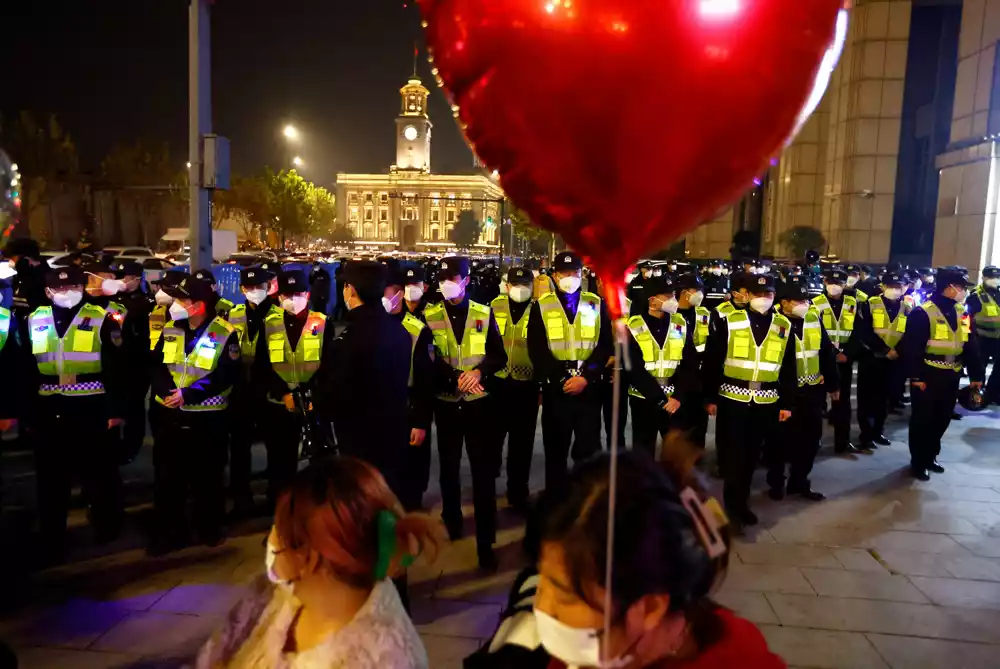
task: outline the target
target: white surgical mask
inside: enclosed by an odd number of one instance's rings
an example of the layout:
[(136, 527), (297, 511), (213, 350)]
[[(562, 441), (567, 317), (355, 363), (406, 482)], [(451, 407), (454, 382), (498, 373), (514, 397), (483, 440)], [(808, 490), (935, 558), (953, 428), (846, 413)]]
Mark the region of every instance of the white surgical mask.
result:
[(710, 270), (713, 275), (718, 276), (722, 276), (723, 272), (722, 268), (713, 268)]
[(175, 321), (186, 320), (189, 316), (187, 309), (174, 301), (169, 308), (169, 314), (172, 320)]
[(798, 318), (804, 318), (807, 314), (810, 308), (810, 304), (807, 302), (796, 303), (792, 310), (792, 315)]
[(7, 262), (2, 262), (0, 265), (0, 280), (8, 279), (16, 275), (17, 271), (11, 263)]
[(533, 291), (531, 286), (519, 285), (510, 286), (509, 295), (512, 300), (519, 303), (526, 302), (531, 299)]
[(966, 302), (968, 294), (966, 290), (957, 290), (955, 298), (956, 303), (960, 304), (964, 304)]
[(920, 279), (916, 279), (913, 286), (913, 290), (915, 291), (920, 289), (922, 285), (923, 285), (921, 280)]
[(420, 301), (424, 293), (422, 286), (418, 285), (408, 285), (404, 287), (404, 298), (410, 302), (416, 302)]
[(393, 313), (399, 304), (401, 297), (402, 293), (397, 293), (393, 298), (383, 297), (382, 300), (382, 304), (387, 313)]
[(658, 277), (662, 276), (662, 270), (661, 270), (658, 269), (653, 271), (653, 275), (654, 277)]
[(247, 290), (245, 294), (247, 301), (255, 305), (260, 305), (267, 297), (267, 289), (250, 289), (252, 290)]
[(1000, 279), (994, 278), (990, 278), (988, 279), (984, 279), (983, 284), (988, 288), (997, 288), (1000, 283)]
[(848, 276), (847, 281), (846, 279), (846, 284), (849, 288), (854, 286), (858, 283), (859, 279), (859, 277), (853, 276)]
[(54, 305), (63, 308), (70, 309), (76, 306), (81, 302), (83, 295), (82, 291), (71, 290), (73, 291), (56, 292), (52, 294), (52, 301)]
[(883, 296), (887, 299), (894, 301), (898, 301), (902, 296), (902, 288), (885, 288), (883, 292)]
[(702, 291), (698, 291), (690, 295), (689, 302), (692, 307), (699, 307), (703, 302), (704, 298), (704, 294)]
[(534, 613), (538, 635), (543, 646), (548, 653), (570, 667), (583, 667), (605, 669), (628, 666), (633, 662), (633, 657), (620, 657), (605, 662), (601, 661), (600, 633), (597, 629), (571, 627), (535, 607)]
[(765, 314), (772, 308), (774, 299), (770, 297), (755, 297), (750, 300), (750, 308), (761, 314)]
[(102, 293), (106, 296), (111, 296), (116, 295), (123, 290), (124, 284), (121, 280), (115, 279), (104, 279), (102, 282)]
[(581, 287), (581, 278), (576, 276), (567, 276), (559, 279), (558, 286), (561, 291), (565, 293), (575, 293)]
[(660, 310), (665, 313), (670, 314), (674, 314), (678, 311), (679, 303), (676, 298), (670, 298), (663, 301), (660, 306)]
[(291, 297), (286, 297), (282, 299), (282, 308), (287, 312), (294, 315), (300, 313), (308, 304), (308, 295), (295, 295)]
[(449, 280), (440, 282), (439, 287), (443, 298), (447, 300), (457, 299), (463, 295), (463, 287), (461, 283)]
[(843, 286), (835, 284), (827, 284), (826, 287), (826, 291), (829, 296), (834, 297), (839, 297), (843, 292)]
[(267, 545), (265, 558), (266, 572), (269, 581), (278, 586), (291, 591), (292, 587), (292, 581), (281, 579), (274, 570), (274, 566), (276, 559), (276, 553), (269, 542)]
[(169, 306), (174, 302), (174, 298), (169, 295), (161, 289), (156, 292), (154, 298), (155, 301), (158, 306)]

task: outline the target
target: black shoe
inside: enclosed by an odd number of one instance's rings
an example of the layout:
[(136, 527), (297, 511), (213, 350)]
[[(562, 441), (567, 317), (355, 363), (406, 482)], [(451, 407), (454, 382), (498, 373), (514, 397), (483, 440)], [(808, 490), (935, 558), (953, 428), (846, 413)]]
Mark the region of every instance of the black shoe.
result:
[(922, 481), (930, 481), (930, 476), (927, 469), (919, 468), (915, 468), (911, 467), (911, 476), (917, 480)]
[(784, 499), (785, 495), (785, 489), (782, 487), (771, 487), (768, 492), (769, 498), (775, 501), (780, 501)]
[(878, 434), (871, 440), (874, 444), (882, 446), (889, 446), (893, 442), (886, 437), (882, 434)]
[(926, 468), (930, 471), (934, 473), (941, 474), (946, 471), (945, 467), (941, 465), (936, 461), (934, 461)]
[(878, 445), (874, 441), (867, 439), (862, 439), (861, 444), (857, 447), (860, 452), (872, 452), (878, 449)]
[(856, 454), (863, 452), (862, 449), (856, 448), (853, 443), (847, 442), (849, 443), (835, 445), (834, 452), (839, 455)]
[(456, 523), (445, 521), (445, 524), (450, 540), (454, 542), (463, 538), (464, 534), (464, 530), (462, 520)]
[(754, 526), (758, 524), (759, 520), (757, 516), (750, 509), (746, 509), (741, 513), (742, 519), (742, 523), (746, 526)]
[(825, 495), (819, 492), (811, 490), (811, 488), (804, 488), (806, 489), (796, 490), (789, 489), (789, 494), (795, 494), (809, 501), (822, 501), (826, 499)]
[(957, 413), (958, 412), (952, 412), (950, 419), (955, 421), (962, 420), (962, 415)]
[(480, 570), (490, 573), (496, 573), (499, 569), (498, 561), (494, 551), (490, 548), (487, 552), (480, 552), (478, 556), (478, 563)]

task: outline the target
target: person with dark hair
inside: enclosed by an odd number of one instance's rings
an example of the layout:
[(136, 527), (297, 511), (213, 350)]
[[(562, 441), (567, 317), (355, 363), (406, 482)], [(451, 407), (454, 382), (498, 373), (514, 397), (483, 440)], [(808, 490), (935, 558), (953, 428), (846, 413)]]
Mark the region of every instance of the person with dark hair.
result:
[(404, 278), (403, 299), (403, 306), (409, 314), (417, 318), (423, 319), (423, 314), (428, 302), (427, 296), (428, 286), (424, 269), (420, 266), (406, 267), (403, 271)]
[(979, 340), (983, 364), (984, 368), (993, 362), (992, 371), (986, 385), (985, 395), (988, 403), (1000, 404), (1000, 267), (991, 265), (984, 268), (982, 274), (983, 278), (982, 283), (974, 288), (968, 298), (966, 306), (975, 332)]
[(121, 324), (126, 358), (130, 369), (127, 385), (125, 425), (122, 432), (120, 460), (123, 464), (133, 461), (143, 445), (146, 432), (146, 399), (149, 388), (149, 317), (151, 309), (148, 297), (142, 289), (143, 267), (136, 261), (124, 260), (113, 263), (109, 268), (113, 273), (115, 286), (119, 290), (113, 299), (122, 307), (125, 316)]
[(228, 322), (230, 316), (230, 312), (234, 306), (233, 302), (225, 298), (221, 297), (218, 293), (219, 288), (217, 280), (210, 269), (204, 268), (196, 271), (193, 275), (196, 278), (210, 284), (215, 297), (215, 303), (214, 307), (217, 314)]
[[(20, 328), (24, 330), (28, 318), (35, 309), (50, 303), (46, 295), (46, 272), (49, 268), (41, 257), (40, 246), (36, 240), (29, 238), (15, 238), (9, 240), (3, 250), (3, 258), (10, 263), (16, 272), (11, 281), (13, 299), (11, 311)], [(28, 334), (26, 329), (23, 333), (26, 339)]]

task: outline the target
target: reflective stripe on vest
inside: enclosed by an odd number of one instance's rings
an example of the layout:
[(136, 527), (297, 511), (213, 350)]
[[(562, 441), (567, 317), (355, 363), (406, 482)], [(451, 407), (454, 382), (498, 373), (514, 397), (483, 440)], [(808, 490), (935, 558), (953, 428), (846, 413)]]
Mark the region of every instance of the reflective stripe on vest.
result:
[[(752, 331), (748, 314), (743, 310), (735, 310), (726, 317), (728, 329), (728, 351), (724, 366), (724, 377), (754, 384), (763, 383), (774, 383), (778, 381), (791, 327), (790, 321), (781, 314), (772, 313), (769, 331), (763, 343), (757, 347)], [(752, 401), (762, 404), (770, 404), (777, 401), (776, 393), (760, 394), (756, 388), (741, 388), (724, 382), (719, 395), (738, 401), (747, 403)]]
[[(663, 390), (666, 397), (673, 396), (673, 387), (671, 380), (680, 363), (687, 335), (687, 322), (681, 314), (674, 314), (670, 317), (670, 323), (662, 348), (657, 342), (642, 316), (632, 316), (627, 323), (630, 331), (640, 348), (645, 368), (656, 380)], [(630, 386), (628, 391), (630, 395), (645, 399), (639, 391)]]
[(964, 308), (959, 305), (955, 305), (958, 327), (957, 331), (953, 330), (937, 305), (929, 299), (919, 308), (924, 310), (928, 317), (930, 326), (930, 334), (925, 353), (925, 363), (930, 366), (941, 369), (959, 371), (963, 370), (963, 364), (958, 360), (964, 350), (964, 344), (968, 341), (970, 330), (968, 315), (964, 313)]
[[(184, 330), (177, 327), (172, 320), (163, 329), (163, 361), (171, 375), (177, 389), (186, 388), (214, 371), (224, 351), (225, 345), (234, 328), (220, 317), (216, 317), (204, 330), (189, 354), (185, 353), (186, 335)], [(217, 397), (209, 398), (198, 404), (185, 404), (179, 409), (186, 412), (220, 411), (227, 408), (231, 389), (227, 389)], [(163, 398), (155, 397), (158, 403), (163, 404)]]
[(520, 381), (530, 381), (533, 377), (533, 365), (528, 352), (527, 334), (531, 311), (530, 307), (526, 308), (518, 322), (514, 324), (510, 306), (509, 296), (500, 295), (491, 302), (491, 307), (501, 335), (503, 339), (508, 359), (505, 369), (495, 375), (500, 378), (510, 378)]
[(252, 338), (248, 336), (248, 307), (244, 304), (234, 306), (230, 311), (227, 322), (234, 327), (239, 335), (242, 358), (245, 366), (252, 365), (255, 358), (257, 337), (259, 336), (260, 330), (258, 329), (257, 335)]
[(79, 309), (63, 337), (59, 338), (54, 322), (52, 308), (47, 306), (36, 309), (29, 318), (29, 328), (33, 353), (36, 359), (39, 371), (44, 376), (59, 376), (59, 385), (47, 385), (39, 393), (49, 395), (55, 394), (73, 396), (104, 394), (104, 386), (98, 381), (82, 384), (76, 382), (77, 375), (99, 374), (102, 370), (100, 332), (107, 314), (103, 308), (92, 304), (84, 304)]
[(154, 350), (162, 335), (162, 333), (167, 321), (167, 307), (161, 306), (156, 306), (151, 312), (149, 318), (150, 344), (150, 351)]
[[(454, 369), (461, 371), (471, 371), (485, 358), (487, 335), (491, 311), (489, 307), (469, 300), (468, 311), (461, 345), (457, 341), (444, 302), (427, 306), (424, 315), (425, 322), (431, 330), (436, 353)], [(462, 401), (472, 401), (487, 396), (486, 392), (479, 394), (460, 394), (438, 393), (437, 398), (453, 402)]]
[(319, 368), (321, 359), (326, 317), (318, 312), (309, 312), (295, 352), (291, 348), (284, 322), (284, 311), (277, 307), (273, 307), (265, 319), (263, 328), (267, 338), (269, 360), (275, 373), (292, 388), (309, 381)]
[(406, 313), (403, 318), (402, 324), (409, 334), (411, 338), (411, 355), (409, 376), (408, 387), (413, 387), (413, 360), (418, 339), (421, 332), (426, 326), (419, 318), (415, 317), (411, 313)]
[(821, 315), (823, 325), (832, 343), (838, 348), (848, 341), (854, 329), (857, 307), (857, 299), (850, 296), (844, 296), (839, 320), (835, 315), (833, 308), (826, 295), (819, 295), (811, 301)]
[(570, 324), (563, 306), (555, 292), (542, 295), (538, 302), (550, 350), (555, 358), (560, 361), (585, 361), (597, 345), (600, 329), (600, 310), (601, 298), (590, 292), (581, 292), (575, 322)]
[(974, 320), (977, 334), (983, 338), (992, 339), (1000, 339), (1000, 306), (997, 302), (984, 286), (981, 285), (976, 288), (975, 293), (979, 298), (982, 308), (980, 312), (976, 314)]
[(0, 307), (0, 351), (2, 351), (8, 338), (11, 319), (10, 311), (6, 308)]
[(693, 334), (693, 342), (697, 352), (703, 353), (705, 350), (709, 333), (710, 317), (710, 312), (706, 307), (695, 307), (696, 318), (695, 316), (695, 330)]
[(895, 349), (903, 337), (911, 308), (906, 303), (901, 303), (895, 320), (891, 320), (882, 295), (869, 299), (869, 304), (872, 316), (873, 330), (890, 349)]
[(810, 309), (806, 314), (803, 320), (803, 330), (802, 337), (796, 337), (796, 346), (795, 350), (798, 382), (799, 387), (818, 385), (822, 380), (819, 356), (822, 338), (822, 328), (819, 315), (814, 309)]
[(726, 316), (736, 310), (735, 306), (731, 301), (727, 301), (720, 304), (716, 307), (716, 311), (722, 316)]

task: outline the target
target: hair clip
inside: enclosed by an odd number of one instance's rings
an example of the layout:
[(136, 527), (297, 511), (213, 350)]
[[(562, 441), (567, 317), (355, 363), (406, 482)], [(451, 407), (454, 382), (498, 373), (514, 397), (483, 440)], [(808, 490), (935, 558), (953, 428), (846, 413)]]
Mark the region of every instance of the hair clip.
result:
[[(396, 554), (397, 542), (397, 536), (396, 532), (397, 518), (393, 512), (384, 509), (379, 512), (377, 517), (378, 547), (378, 555), (374, 573), (376, 581), (383, 581), (388, 575), (392, 557)], [(401, 559), (401, 566), (405, 569), (412, 565), (416, 557), (406, 552)]]
[(694, 522), (695, 529), (710, 558), (715, 559), (725, 554), (728, 550), (724, 540), (719, 530), (729, 522), (717, 501), (713, 498), (703, 503), (693, 489), (689, 487), (680, 492), (680, 500), (691, 516)]

